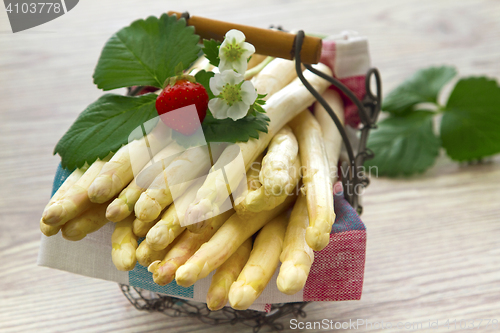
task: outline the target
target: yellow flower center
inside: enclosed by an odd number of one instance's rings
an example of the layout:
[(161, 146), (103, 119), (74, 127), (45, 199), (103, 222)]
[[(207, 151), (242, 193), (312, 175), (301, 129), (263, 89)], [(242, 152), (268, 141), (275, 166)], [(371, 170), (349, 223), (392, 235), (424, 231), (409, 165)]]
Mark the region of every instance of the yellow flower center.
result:
[(231, 62), (233, 62), (239, 60), (242, 55), (244, 51), (244, 50), (239, 44), (232, 42), (234, 43), (229, 43), (225, 46), (223, 47), (223, 51), (227, 59)]
[(241, 92), (241, 86), (240, 84), (236, 84), (232, 85), (232, 84), (227, 83), (223, 86), (220, 96), (224, 99), (226, 103), (230, 106), (237, 102), (242, 101)]

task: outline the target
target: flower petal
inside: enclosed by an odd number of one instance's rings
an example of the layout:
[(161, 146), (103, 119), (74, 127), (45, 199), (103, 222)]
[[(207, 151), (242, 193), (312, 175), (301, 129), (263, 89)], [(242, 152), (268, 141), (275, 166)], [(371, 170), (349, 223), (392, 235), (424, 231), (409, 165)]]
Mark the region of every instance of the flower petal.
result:
[(232, 70), (232, 64), (229, 60), (228, 62), (227, 59), (225, 55), (222, 55), (225, 53), (223, 52), (219, 55), (220, 59), (220, 60), (218, 68), (221, 73), (226, 70)]
[(219, 119), (224, 119), (228, 117), (228, 113), (229, 105), (223, 100), (219, 98), (214, 98), (209, 101), (208, 106), (209, 109), (214, 117), (214, 118)]
[(249, 109), (249, 105), (248, 105), (243, 102), (238, 102), (234, 104), (227, 110), (227, 116), (232, 119), (235, 120), (241, 119), (241, 118), (245, 117)]
[(238, 61), (232, 62), (232, 67), (236, 72), (240, 73), (244, 73), (247, 69), (248, 65), (247, 58), (243, 57), (241, 57)]
[(221, 73), (222, 82), (221, 87), (225, 84), (228, 83), (232, 85), (240, 83), (242, 80), (243, 82), (244, 77), (243, 75), (235, 72), (231, 69), (230, 70), (226, 70)]
[(221, 60), (218, 67), (220, 72), (229, 71), (233, 71), (232, 64), (232, 62), (226, 61), (225, 62), (225, 58), (223, 62), (223, 58), (221, 56)]
[(246, 104), (250, 106), (254, 103), (257, 97), (257, 93), (254, 86), (253, 85), (250, 81), (246, 81), (242, 84), (241, 89), (241, 93), (242, 101)]
[(245, 41), (245, 37), (244, 33), (236, 29), (232, 29), (228, 31), (225, 36), (225, 40), (227, 40), (232, 43), (236, 43), (239, 44)]
[(245, 51), (243, 52), (242, 57), (247, 58), (254, 54), (255, 53), (255, 49), (254, 45), (251, 44), (247, 42), (244, 42), (242, 46), (242, 47)]
[(211, 79), (210, 77), (209, 85), (210, 89), (215, 96), (219, 95), (221, 93), (223, 85), (224, 85), (223, 79), (221, 74), (217, 74), (217, 72)]
[[(223, 71), (232, 69), (239, 73), (244, 73), (247, 69), (247, 61), (250, 56), (255, 53), (255, 48), (252, 44), (245, 42), (245, 37), (244, 33), (236, 29), (232, 29), (227, 32), (223, 41), (219, 49), (219, 54), (220, 62), (218, 66), (221, 72)], [(236, 48), (241, 48), (241, 53), (239, 56), (234, 54), (229, 60), (226, 53), (227, 51)], [(237, 57), (237, 59), (233, 58)]]

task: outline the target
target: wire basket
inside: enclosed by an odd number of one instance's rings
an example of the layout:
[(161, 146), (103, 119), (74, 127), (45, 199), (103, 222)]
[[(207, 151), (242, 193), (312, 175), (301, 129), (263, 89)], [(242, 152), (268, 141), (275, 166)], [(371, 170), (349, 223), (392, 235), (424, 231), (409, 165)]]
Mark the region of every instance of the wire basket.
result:
[(208, 325), (231, 325), (242, 324), (252, 328), (253, 332), (257, 332), (264, 327), (268, 327), (274, 331), (280, 331), (284, 329), (284, 325), (276, 320), (291, 314), (295, 317), (306, 317), (306, 313), (303, 309), (310, 302), (285, 303), (272, 305), (269, 313), (251, 310), (239, 311), (225, 307), (223, 309), (216, 311), (209, 310), (205, 303), (195, 302), (158, 294), (145, 290), (125, 285), (120, 285), (122, 292), (134, 307), (139, 310), (153, 312), (158, 312), (170, 317), (186, 317), (195, 318)]
[[(336, 78), (326, 75), (301, 61), (301, 52), (303, 45), (305, 34), (302, 30), (297, 32), (293, 44), (293, 48), (290, 52), (295, 60), (297, 75), (304, 85), (329, 114), (335, 123), (342, 137), (349, 161), (342, 164), (342, 174), (348, 176), (342, 178), (345, 200), (361, 215), (362, 211), (357, 190), (360, 186), (364, 188), (369, 185), (369, 180), (363, 172), (359, 172), (359, 167), (363, 165), (365, 161), (374, 157), (373, 152), (366, 147), (369, 131), (375, 128), (381, 105), (381, 80), (379, 72), (376, 68), (370, 68), (366, 74), (365, 83), (366, 95), (361, 102), (354, 93)], [(210, 311), (205, 303), (190, 301), (159, 294), (138, 288), (120, 284), (122, 292), (134, 307), (139, 310), (153, 312), (159, 312), (171, 317), (190, 317), (195, 318), (208, 325), (241, 324), (252, 327), (254, 333), (267, 326), (274, 331), (284, 330), (284, 326), (278, 320), (291, 314), (296, 318), (300, 317), (305, 318), (307, 314), (303, 309), (311, 302), (304, 302), (272, 304), (269, 312), (263, 312), (252, 310), (241, 311), (226, 307), (217, 311)], [(302, 67), (325, 79), (335, 86), (357, 106), (362, 126), (359, 129), (360, 135), (357, 150), (355, 151), (341, 122), (328, 104), (303, 76)], [(187, 12), (180, 15), (188, 21), (190, 16)], [(375, 93), (372, 92), (372, 78), (374, 82)], [(136, 87), (134, 91), (140, 91), (142, 87)], [(131, 89), (128, 94), (134, 94)]]

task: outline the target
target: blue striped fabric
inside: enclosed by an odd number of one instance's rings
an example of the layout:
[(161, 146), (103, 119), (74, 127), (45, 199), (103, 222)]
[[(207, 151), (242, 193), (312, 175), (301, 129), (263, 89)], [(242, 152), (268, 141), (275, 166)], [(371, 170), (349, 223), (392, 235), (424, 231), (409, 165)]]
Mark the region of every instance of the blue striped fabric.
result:
[(65, 169), (62, 168), (61, 164), (60, 163), (57, 169), (53, 182), (52, 192), (51, 196), (53, 196), (59, 187), (63, 184), (67, 177), (68, 178), (70, 174), (71, 176), (72, 171)]
[(342, 192), (335, 195), (334, 206), (336, 214), (336, 218), (335, 222), (332, 227), (331, 234), (334, 234), (354, 230), (358, 230), (362, 231), (366, 230), (365, 224), (361, 221), (360, 217), (357, 213), (344, 198)]

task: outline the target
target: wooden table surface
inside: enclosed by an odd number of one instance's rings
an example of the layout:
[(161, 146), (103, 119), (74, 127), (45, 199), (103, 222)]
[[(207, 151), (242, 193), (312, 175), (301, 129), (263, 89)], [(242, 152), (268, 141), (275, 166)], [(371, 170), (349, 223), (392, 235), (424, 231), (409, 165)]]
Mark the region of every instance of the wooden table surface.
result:
[[(496, 0), (473, 1), (469, 0), (345, 1), (254, 0), (250, 2), (222, 1), (108, 1), (83, 0), (69, 13), (49, 23), (12, 35), (5, 10), (0, 10), (0, 271), (0, 332), (218, 332), (251, 331), (245, 326), (210, 327), (188, 318), (167, 318), (161, 314), (136, 311), (123, 296), (116, 284), (36, 266), (40, 235), (37, 222), (49, 197), (52, 178), (60, 159), (52, 154), (53, 147), (80, 112), (102, 93), (93, 85), (91, 76), (102, 46), (112, 33), (134, 20), (172, 10), (187, 10), (196, 15), (262, 27), (272, 24), (287, 28), (335, 34), (343, 30), (355, 30), (369, 37), (373, 65), (382, 73), (384, 92), (389, 91), (417, 69), (431, 65), (451, 64), (457, 67), (461, 75), (488, 75), (500, 80), (500, 2)], [(357, 319), (388, 323), (440, 320), (500, 319), (500, 162), (499, 158), (482, 165), (456, 165), (443, 156), (427, 174), (407, 179), (374, 178), (364, 197), (365, 212), (362, 218), (369, 230), (363, 295), (360, 301), (310, 304), (306, 309), (309, 321), (328, 319), (343, 322)], [(286, 317), (283, 322), (288, 329), (291, 317)], [(368, 326), (357, 331), (371, 331)]]

